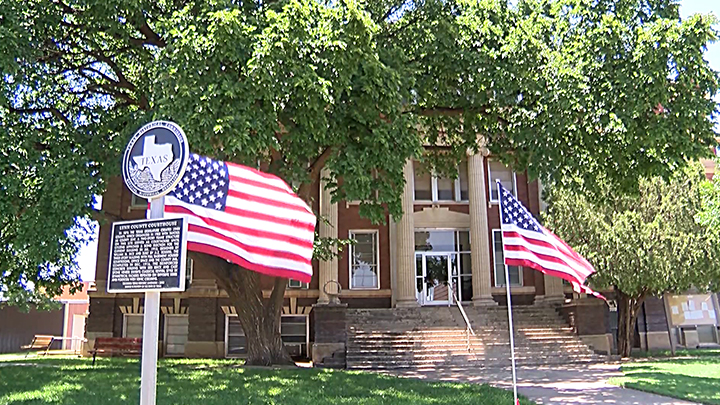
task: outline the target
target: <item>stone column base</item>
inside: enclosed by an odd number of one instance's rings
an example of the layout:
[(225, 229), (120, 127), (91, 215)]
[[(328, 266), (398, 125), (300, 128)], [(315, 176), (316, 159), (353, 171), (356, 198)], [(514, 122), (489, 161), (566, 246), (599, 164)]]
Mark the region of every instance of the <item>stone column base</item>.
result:
[(499, 304), (491, 297), (493, 296), (481, 296), (479, 297), (474, 297), (472, 301), (474, 307), (487, 307), (496, 306)]
[(415, 308), (420, 306), (417, 300), (418, 299), (398, 299), (396, 302), (396, 308)]

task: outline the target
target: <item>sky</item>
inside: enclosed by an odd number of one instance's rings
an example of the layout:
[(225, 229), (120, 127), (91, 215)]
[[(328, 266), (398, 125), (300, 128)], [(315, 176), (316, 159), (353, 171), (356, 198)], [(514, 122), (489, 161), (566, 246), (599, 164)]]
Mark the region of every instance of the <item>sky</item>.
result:
[[(682, 18), (686, 18), (693, 14), (700, 13), (704, 14), (713, 13), (716, 17), (720, 18), (720, 1), (716, 0), (684, 0), (680, 2), (681, 5), (680, 10)], [(716, 42), (708, 47), (708, 51), (706, 53), (706, 57), (713, 69), (717, 71), (720, 70), (720, 42)]]
[[(94, 281), (95, 273), (97, 242), (97, 235), (95, 235), (95, 241), (81, 248), (78, 258), (78, 264), (79, 264), (83, 281)], [(680, 10), (683, 19), (693, 14), (700, 13), (706, 14), (711, 12), (720, 18), (720, 0), (682, 0)], [(707, 59), (714, 70), (720, 71), (720, 42), (716, 42), (708, 47), (706, 54)]]

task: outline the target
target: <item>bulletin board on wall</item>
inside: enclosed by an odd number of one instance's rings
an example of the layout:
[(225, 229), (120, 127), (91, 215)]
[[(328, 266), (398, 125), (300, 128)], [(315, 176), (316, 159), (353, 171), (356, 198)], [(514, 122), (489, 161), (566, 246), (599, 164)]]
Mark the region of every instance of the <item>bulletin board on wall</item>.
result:
[(665, 297), (673, 326), (715, 325), (719, 324), (717, 315), (716, 304), (713, 298), (713, 294), (690, 294), (682, 295), (666, 294)]

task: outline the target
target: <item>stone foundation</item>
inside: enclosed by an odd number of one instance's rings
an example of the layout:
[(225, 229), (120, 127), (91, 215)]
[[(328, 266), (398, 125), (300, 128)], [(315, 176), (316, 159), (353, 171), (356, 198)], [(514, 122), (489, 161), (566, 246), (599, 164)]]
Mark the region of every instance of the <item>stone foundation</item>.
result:
[(647, 350), (668, 350), (672, 347), (670, 345), (667, 331), (663, 332), (655, 331), (657, 332), (640, 332), (640, 337), (641, 345), (642, 349)]
[(224, 358), (225, 354), (225, 349), (224, 342), (206, 341), (188, 341), (185, 346), (185, 357), (196, 358)]
[(314, 343), (312, 346), (312, 354), (311, 358), (314, 364), (323, 363), (324, 358), (330, 358), (337, 351), (345, 351), (345, 343)]
[(583, 335), (579, 336), (582, 341), (589, 346), (596, 352), (602, 354), (610, 355), (613, 351), (613, 336), (609, 333), (604, 334), (590, 335)]

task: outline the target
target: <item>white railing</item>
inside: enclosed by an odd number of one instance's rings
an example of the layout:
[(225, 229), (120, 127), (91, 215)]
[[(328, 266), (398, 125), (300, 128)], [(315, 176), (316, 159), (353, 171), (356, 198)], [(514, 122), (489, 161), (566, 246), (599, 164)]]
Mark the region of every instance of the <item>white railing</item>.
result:
[(471, 348), (470, 340), (470, 336), (476, 336), (476, 335), (473, 329), (465, 311), (455, 291), (455, 284), (451, 282), (449, 284), (453, 300), (458, 308), (465, 322), (466, 326), (466, 333), (467, 351), (469, 352)]

